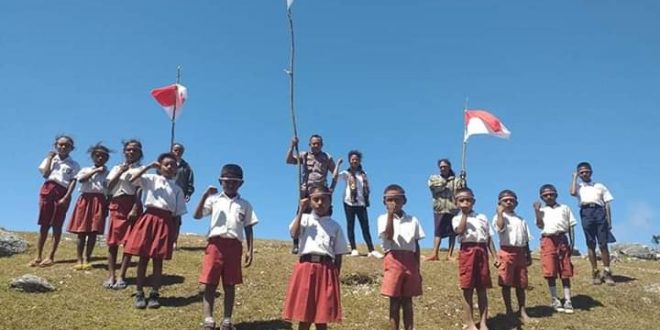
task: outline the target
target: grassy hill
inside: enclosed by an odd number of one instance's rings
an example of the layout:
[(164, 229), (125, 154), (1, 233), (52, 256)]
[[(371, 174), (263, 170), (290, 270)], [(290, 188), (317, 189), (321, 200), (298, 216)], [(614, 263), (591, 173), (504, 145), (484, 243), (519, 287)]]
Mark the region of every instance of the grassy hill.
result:
[[(75, 271), (71, 268), (75, 263), (75, 239), (66, 235), (59, 250), (57, 264), (48, 268), (31, 268), (26, 265), (34, 256), (34, 246), (25, 254), (0, 259), (0, 308), (0, 329), (199, 329), (201, 324), (201, 298), (197, 281), (205, 240), (199, 236), (181, 236), (182, 247), (164, 267), (164, 286), (161, 291), (163, 307), (157, 310), (136, 310), (131, 306), (134, 287), (135, 268), (128, 269), (129, 288), (122, 291), (106, 290), (101, 285), (106, 277), (105, 247), (96, 246), (93, 271)], [(574, 259), (577, 274), (573, 281), (573, 303), (576, 310), (574, 315), (552, 313), (550, 308), (547, 287), (541, 274), (539, 261), (535, 259), (530, 271), (530, 288), (528, 292), (528, 313), (536, 319), (534, 323), (523, 325), (523, 329), (657, 329), (660, 324), (660, 292), (649, 290), (651, 286), (660, 287), (660, 262), (622, 261), (613, 265), (617, 286), (591, 286), (588, 261), (579, 257)], [(295, 329), (296, 325), (281, 320), (280, 313), (288, 278), (297, 257), (289, 254), (289, 242), (257, 240), (255, 244), (255, 260), (252, 266), (244, 270), (244, 283), (238, 286), (234, 316), (234, 322), (238, 329)], [(379, 294), (382, 269), (380, 260), (364, 257), (346, 257), (341, 275), (344, 322), (330, 327), (336, 329), (387, 329), (388, 301)], [(424, 296), (414, 300), (416, 329), (461, 329), (461, 292), (458, 287), (456, 261), (422, 262)], [(9, 280), (29, 272), (45, 278), (58, 288), (55, 292), (40, 294), (21, 293), (8, 288)], [(489, 325), (491, 329), (514, 329), (517, 325), (503, 318), (504, 307), (498, 287), (489, 291), (490, 312)], [(220, 317), (222, 313), (222, 298), (216, 302), (215, 316)], [(36, 237), (35, 233), (21, 233), (32, 244)], [(491, 269), (492, 278), (496, 284), (496, 270)]]

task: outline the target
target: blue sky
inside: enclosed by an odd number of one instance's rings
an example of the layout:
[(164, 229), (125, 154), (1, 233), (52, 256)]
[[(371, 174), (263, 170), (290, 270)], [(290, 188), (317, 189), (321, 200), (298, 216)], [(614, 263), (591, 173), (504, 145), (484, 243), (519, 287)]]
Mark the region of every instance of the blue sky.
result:
[[(605, 183), (613, 193), (614, 232), (620, 241), (636, 241), (650, 244), (651, 235), (660, 233), (656, 171), (660, 166), (656, 128), (660, 123), (660, 3), (653, 1), (556, 1), (545, 3), (522, 1), (331, 1), (297, 0), (293, 7), (297, 46), (296, 103), (302, 148), (311, 134), (323, 134), (326, 152), (344, 158), (350, 149), (360, 149), (375, 192), (369, 211), (373, 236), (376, 216), (384, 211), (378, 196), (387, 183), (400, 183), (408, 192), (406, 211), (419, 217), (429, 237), (421, 243), (429, 248), (432, 241), (431, 199), (425, 180), (436, 171), (436, 160), (448, 156), (459, 169), (465, 97), (469, 98), (470, 107), (485, 109), (497, 115), (513, 133), (509, 141), (480, 135), (469, 140), (467, 159), (468, 179), (478, 198), (476, 210), (493, 216), (497, 193), (506, 187), (519, 193), (519, 214), (533, 222), (532, 204), (542, 183), (554, 183), (560, 190), (560, 200), (577, 212), (576, 201), (568, 196), (568, 184), (576, 164), (586, 159), (594, 165), (594, 179)], [(0, 127), (5, 167), (0, 176), (5, 187), (0, 194), (5, 209), (0, 225), (9, 229), (36, 231), (38, 189), (43, 182), (36, 167), (50, 149), (57, 133), (72, 134), (78, 147), (72, 155), (83, 167), (91, 163), (85, 149), (100, 140), (118, 152), (111, 156), (110, 166), (122, 161), (120, 140), (130, 138), (142, 139), (147, 162), (168, 149), (170, 127), (166, 116), (149, 94), (151, 89), (174, 82), (177, 64), (182, 66), (182, 83), (189, 88), (189, 99), (178, 122), (176, 139), (187, 146), (185, 157), (195, 169), (197, 192), (188, 206), (191, 213), (205, 187), (216, 182), (221, 165), (232, 161), (241, 164), (246, 172), (242, 195), (253, 203), (261, 222), (255, 229), (258, 238), (287, 239), (287, 226), (296, 207), (296, 168), (283, 162), (292, 133), (288, 107), (288, 81), (283, 71), (288, 65), (289, 39), (284, 1), (197, 1), (185, 4), (172, 1), (57, 2), (47, 1), (13, 1), (0, 4), (0, 89), (3, 93)], [(209, 220), (193, 221), (190, 215), (184, 218), (183, 231), (205, 233)], [(345, 225), (339, 192), (335, 194), (336, 221)], [(584, 237), (579, 230), (577, 244), (584, 250)]]

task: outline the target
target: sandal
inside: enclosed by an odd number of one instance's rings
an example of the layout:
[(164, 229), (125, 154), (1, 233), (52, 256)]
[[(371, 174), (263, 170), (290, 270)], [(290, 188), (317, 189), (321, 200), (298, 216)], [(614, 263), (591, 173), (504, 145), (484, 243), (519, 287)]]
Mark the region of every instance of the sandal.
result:
[(39, 263), (39, 267), (48, 267), (54, 265), (55, 262), (52, 259), (48, 258), (46, 259), (45, 259)]
[(35, 267), (39, 265), (42, 261), (43, 260), (39, 258), (35, 258), (35, 259), (31, 261), (28, 265), (30, 267)]
[(113, 289), (114, 285), (114, 280), (112, 279), (108, 279), (102, 284), (105, 289)]
[(81, 264), (81, 270), (92, 270), (93, 268), (94, 267), (90, 264), (88, 263), (85, 263)]
[(122, 279), (118, 280), (117, 280), (112, 287), (112, 289), (117, 290), (122, 290), (127, 288), (127, 283)]
[(216, 324), (213, 318), (212, 317), (208, 317), (204, 320), (202, 329), (205, 330), (215, 330), (216, 328)]

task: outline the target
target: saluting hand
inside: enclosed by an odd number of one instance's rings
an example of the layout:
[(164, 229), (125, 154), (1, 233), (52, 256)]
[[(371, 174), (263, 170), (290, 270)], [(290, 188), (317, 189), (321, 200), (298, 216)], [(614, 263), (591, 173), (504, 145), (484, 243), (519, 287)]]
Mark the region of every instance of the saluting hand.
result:
[(533, 204), (533, 207), (535, 211), (540, 211), (541, 206), (541, 202), (537, 201), (536, 200)]
[(218, 189), (215, 187), (211, 185), (209, 186), (208, 186), (205, 192), (206, 196), (211, 195), (218, 193)]
[(299, 205), (299, 211), (301, 212), (309, 207), (310, 199), (308, 198), (304, 198), (300, 200)]
[(57, 153), (53, 151), (49, 151), (47, 155), (47, 157), (52, 159)]
[(152, 162), (149, 166), (149, 168), (151, 168), (156, 169), (160, 167), (160, 163), (157, 161)]
[(505, 209), (505, 208), (502, 204), (498, 204), (497, 209), (496, 207), (496, 212), (498, 215), (502, 215)]

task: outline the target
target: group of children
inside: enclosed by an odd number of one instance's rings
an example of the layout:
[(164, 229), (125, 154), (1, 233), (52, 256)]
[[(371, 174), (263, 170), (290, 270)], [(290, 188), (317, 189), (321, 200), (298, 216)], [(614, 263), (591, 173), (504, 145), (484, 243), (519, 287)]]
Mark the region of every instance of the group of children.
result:
[[(110, 212), (110, 223), (107, 235), (109, 276), (104, 287), (120, 289), (126, 287), (125, 274), (131, 255), (139, 256), (134, 307), (139, 308), (159, 308), (159, 291), (163, 260), (171, 259), (176, 229), (190, 199), (176, 182), (178, 156), (172, 153), (161, 154), (156, 162), (141, 167), (142, 147), (138, 140), (124, 142), (124, 162), (107, 171), (110, 150), (99, 143), (89, 149), (94, 165), (82, 169), (69, 155), (74, 147), (73, 139), (62, 135), (55, 140), (55, 152), (50, 152), (39, 168), (46, 181), (40, 191), (39, 236), (36, 258), (31, 262), (32, 266), (52, 266), (69, 202), (76, 181), (81, 182), (81, 193), (69, 225), (69, 231), (78, 234), (78, 262), (75, 269), (87, 269), (97, 234), (103, 234), (106, 212)], [(450, 221), (460, 243), (458, 263), (459, 285), (463, 291), (465, 328), (485, 330), (488, 311), (487, 289), (492, 287), (488, 258), (494, 258), (507, 314), (513, 315), (511, 288), (515, 288), (519, 317), (523, 322), (529, 320), (525, 307), (525, 289), (528, 284), (527, 268), (532, 262), (529, 246), (531, 236), (526, 222), (514, 212), (518, 203), (516, 193), (506, 189), (499, 193), (497, 211), (491, 222), (473, 209), (476, 200), (470, 188), (460, 187), (453, 196), (458, 212)], [(284, 319), (299, 322), (299, 329), (309, 329), (313, 323), (317, 329), (326, 329), (328, 324), (341, 321), (342, 314), (339, 276), (342, 264), (342, 256), (351, 252), (341, 227), (332, 217), (332, 189), (323, 185), (313, 185), (301, 196), (297, 214), (288, 227), (292, 238), (297, 241), (298, 257), (288, 284), (282, 315)], [(224, 314), (221, 330), (232, 329), (232, 317), (236, 285), (242, 283), (241, 261), (243, 254), (242, 242), (246, 240), (245, 267), (249, 267), (253, 259), (253, 226), (259, 221), (251, 205), (237, 193), (243, 182), (243, 171), (239, 165), (227, 164), (222, 167), (219, 180), (222, 192), (211, 186), (204, 193), (195, 210), (194, 219), (210, 216), (208, 239), (199, 280), (205, 287), (203, 298), (204, 329), (216, 329), (213, 311), (215, 292), (221, 280), (224, 292)], [(420, 221), (402, 210), (407, 201), (404, 188), (392, 183), (385, 188), (382, 199), (386, 211), (376, 221), (384, 253), (381, 294), (389, 298), (389, 321), (391, 329), (399, 329), (402, 314), (404, 329), (413, 329), (413, 298), (422, 294), (419, 240), (425, 237)], [(568, 207), (557, 202), (557, 189), (547, 184), (540, 187), (541, 202), (534, 202), (536, 225), (541, 231), (541, 267), (549, 287), (554, 310), (572, 313), (570, 285), (573, 269), (570, 259), (573, 250), (575, 218)], [(600, 247), (605, 266), (602, 281), (613, 284), (606, 251), (611, 235), (610, 193), (603, 185), (591, 182), (591, 165), (581, 162), (572, 180), (571, 193), (579, 197), (583, 224), (591, 257), (597, 243)], [(143, 290), (148, 260), (153, 262), (152, 292), (146, 297)], [(53, 230), (53, 247), (48, 259), (42, 259), (43, 246), (51, 226)], [(119, 244), (125, 246), (119, 278), (114, 277)], [(476, 289), (480, 321), (473, 320), (473, 296)], [(557, 297), (556, 277), (562, 280), (565, 302)], [(499, 252), (493, 244), (494, 228), (499, 237)], [(595, 268), (595, 251), (593, 255), (594, 284), (599, 273)], [(146, 173), (150, 169), (157, 169), (157, 174)]]

